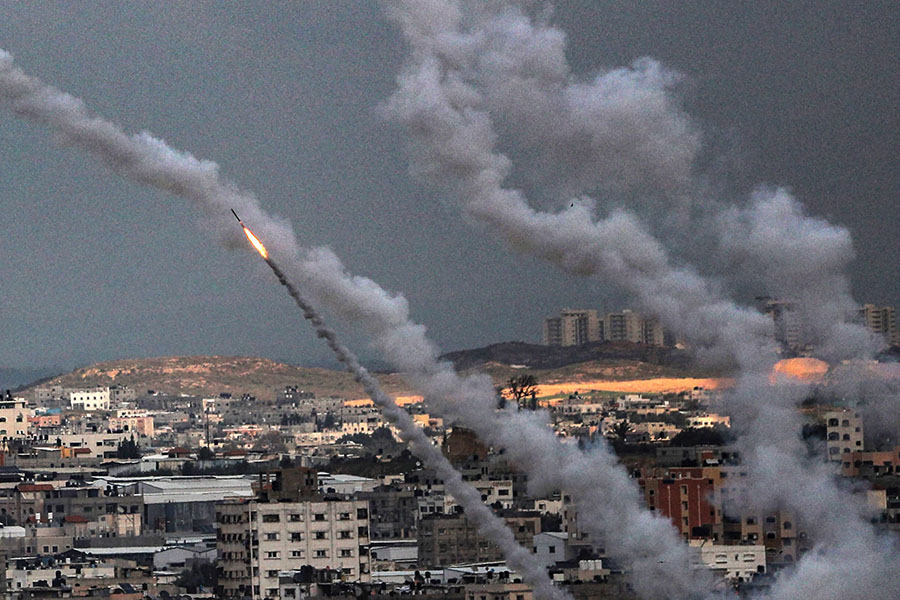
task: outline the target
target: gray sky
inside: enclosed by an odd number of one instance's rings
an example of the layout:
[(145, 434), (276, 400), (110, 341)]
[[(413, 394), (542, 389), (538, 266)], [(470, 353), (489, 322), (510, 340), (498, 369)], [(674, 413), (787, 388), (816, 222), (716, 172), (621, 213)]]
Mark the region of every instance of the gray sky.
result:
[[(259, 195), (268, 209), (291, 220), (304, 243), (331, 245), (351, 269), (407, 296), (415, 316), (446, 351), (509, 339), (538, 340), (541, 318), (565, 305), (614, 309), (628, 301), (600, 281), (574, 280), (535, 260), (514, 255), (461, 217), (455, 205), (409, 178), (402, 134), (376, 116), (375, 107), (390, 94), (403, 54), (398, 38), (380, 15), (377, 3), (329, 1), (296, 3), (3, 3), (0, 42), (26, 71), (84, 99), (92, 109), (131, 131), (147, 129), (176, 147), (219, 162), (228, 178)], [(900, 220), (900, 18), (895, 3), (562, 2), (555, 19), (570, 35), (570, 58), (580, 74), (650, 55), (690, 76), (682, 89), (685, 105), (700, 127), (730, 186), (739, 192), (760, 183), (786, 184), (816, 213), (851, 228), (858, 255), (851, 277), (857, 299), (892, 304), (900, 300), (897, 224)], [(224, 251), (198, 230), (188, 204), (114, 177), (88, 157), (58, 145), (47, 131), (1, 112), (0, 117), (0, 238), (0, 290), (0, 366), (73, 365), (104, 359), (175, 354), (249, 354), (302, 363), (321, 363), (329, 354), (307, 328), (286, 295), (251, 254)], [(363, 340), (350, 338), (365, 356)]]

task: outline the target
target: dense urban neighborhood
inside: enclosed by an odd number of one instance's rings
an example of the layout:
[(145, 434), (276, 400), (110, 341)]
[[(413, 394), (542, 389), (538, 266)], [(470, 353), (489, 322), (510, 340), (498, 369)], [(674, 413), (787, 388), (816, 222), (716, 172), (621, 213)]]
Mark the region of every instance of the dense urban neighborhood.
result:
[[(441, 476), (418, 461), (380, 410), (370, 400), (322, 395), (292, 385), (272, 390), (270, 399), (225, 392), (207, 398), (86, 382), (78, 388), (46, 383), (4, 394), (0, 407), (0, 514), (4, 597), (19, 599), (75, 597), (134, 598), (264, 598), (420, 594), (473, 600), (530, 599), (534, 592), (448, 490)], [(693, 553), (693, 569), (711, 571), (721, 587), (743, 593), (764, 589), (817, 544), (804, 521), (790, 511), (756, 512), (740, 501), (743, 481), (750, 475), (733, 437), (724, 401), (728, 388), (695, 386), (654, 393), (628, 393), (554, 385), (545, 387), (522, 365), (495, 390), (497, 415), (542, 414), (560, 443), (586, 456), (610, 456), (626, 469), (632, 487), (650, 513), (665, 518)], [(428, 438), (555, 582), (577, 598), (636, 598), (627, 567), (616, 560), (616, 539), (606, 539), (585, 527), (568, 489), (539, 490), (503, 447), (486, 445), (471, 431), (434, 412), (425, 398), (409, 396), (402, 404)], [(895, 435), (868, 435), (860, 409), (831, 393), (816, 359), (797, 356), (780, 361), (780, 375), (815, 384), (799, 410), (806, 422), (801, 435), (813, 455), (866, 504), (874, 527), (896, 534), (900, 524), (900, 444)]]

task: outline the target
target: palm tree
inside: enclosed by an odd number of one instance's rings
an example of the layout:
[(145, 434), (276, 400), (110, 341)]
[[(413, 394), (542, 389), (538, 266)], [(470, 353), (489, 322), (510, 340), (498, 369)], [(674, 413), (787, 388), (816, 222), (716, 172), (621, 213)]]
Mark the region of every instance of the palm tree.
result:
[(622, 420), (617, 423), (612, 427), (611, 431), (614, 437), (622, 441), (626, 439), (627, 434), (632, 430), (632, 426), (627, 420)]

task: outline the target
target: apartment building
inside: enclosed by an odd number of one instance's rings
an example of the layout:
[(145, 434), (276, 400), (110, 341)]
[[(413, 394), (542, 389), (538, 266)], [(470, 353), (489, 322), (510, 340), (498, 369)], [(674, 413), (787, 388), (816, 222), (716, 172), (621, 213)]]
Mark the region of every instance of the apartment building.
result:
[(543, 341), (544, 345), (559, 346), (574, 346), (596, 341), (604, 340), (603, 324), (596, 310), (588, 309), (563, 309), (558, 317), (551, 317), (544, 320)]
[(842, 461), (844, 454), (863, 451), (863, 428), (862, 419), (859, 413), (852, 411), (846, 410), (844, 411), (832, 411), (825, 414), (826, 424), (826, 444), (829, 460), (836, 461)]
[(883, 337), (886, 343), (896, 346), (900, 344), (900, 331), (897, 327), (895, 309), (893, 306), (884, 306), (880, 307), (872, 304), (865, 304), (859, 311), (860, 318), (867, 328), (874, 333)]
[(96, 387), (98, 388), (78, 389), (68, 391), (68, 398), (70, 406), (73, 410), (93, 411), (100, 410), (109, 410), (110, 406), (110, 389), (107, 387)]
[[(461, 513), (455, 514), (431, 514), (420, 519), (417, 524), (418, 540), (418, 559), (420, 569), (462, 564), (503, 560), (502, 551), (478, 534), (476, 527)], [(509, 511), (500, 513), (521, 546), (528, 548), (532, 548), (534, 536), (541, 532), (540, 514), (533, 512), (521, 512)]]
[(4, 397), (0, 395), (0, 430), (0, 438), (22, 438), (27, 436), (29, 432), (29, 418), (32, 412), (26, 406), (26, 400), (19, 398), (14, 398), (8, 394)]
[(318, 484), (315, 472), (307, 469), (291, 469), (277, 472), (274, 477), (261, 480), (257, 499), (224, 501), (216, 505), (218, 565), (218, 598), (279, 598), (279, 572), (295, 570), (310, 566), (316, 569), (335, 569), (348, 581), (369, 581), (369, 516), (368, 501), (319, 496), (315, 491)]

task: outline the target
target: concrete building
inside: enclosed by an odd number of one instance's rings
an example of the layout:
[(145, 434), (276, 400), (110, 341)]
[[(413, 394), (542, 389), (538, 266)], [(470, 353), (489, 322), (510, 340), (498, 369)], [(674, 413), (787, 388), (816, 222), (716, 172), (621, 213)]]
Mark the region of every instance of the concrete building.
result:
[(774, 338), (780, 345), (783, 350), (792, 353), (800, 352), (806, 349), (807, 343), (806, 329), (801, 311), (794, 301), (776, 299), (764, 296), (756, 298), (758, 307), (760, 311), (772, 318)]
[(95, 387), (97, 388), (75, 389), (68, 391), (68, 398), (70, 406), (73, 410), (93, 411), (100, 410), (109, 410), (110, 406), (110, 387)]
[(895, 346), (900, 345), (900, 331), (897, 327), (895, 309), (893, 306), (885, 306), (881, 307), (870, 304), (865, 304), (859, 311), (860, 318), (867, 328), (874, 333), (883, 337), (886, 343)]
[(25, 438), (29, 433), (29, 418), (32, 412), (26, 406), (25, 399), (14, 398), (8, 395), (4, 399), (0, 400), (0, 438)]
[[(418, 533), (418, 553), (420, 569), (429, 569), (434, 567), (483, 562), (498, 561), (503, 559), (501, 551), (478, 534), (474, 525), (470, 523), (464, 514), (432, 514), (420, 519), (417, 525)], [(501, 514), (520, 544), (527, 548), (533, 547), (534, 534), (540, 533), (540, 515), (535, 512), (509, 512)]]
[(533, 539), (533, 551), (537, 561), (546, 566), (553, 566), (555, 563), (569, 561), (575, 559), (577, 555), (576, 551), (569, 545), (569, 535), (565, 532), (550, 531), (536, 534)]
[(563, 309), (558, 317), (552, 317), (544, 320), (543, 339), (544, 345), (557, 346), (573, 346), (604, 340), (603, 323), (599, 317), (598, 311), (591, 309)]
[(764, 546), (759, 544), (749, 545), (715, 545), (709, 540), (692, 540), (690, 545), (698, 549), (697, 555), (700, 563), (719, 573), (730, 582), (747, 582), (751, 580), (758, 574), (766, 573), (766, 550)]
[(608, 313), (604, 320), (604, 334), (606, 340), (615, 342), (624, 341), (636, 343), (642, 343), (644, 340), (644, 321), (640, 314), (627, 309), (625, 309), (617, 313)]
[(842, 462), (845, 454), (863, 451), (863, 428), (862, 419), (858, 412), (848, 411), (833, 411), (825, 414), (826, 424), (826, 443), (829, 460)]
[(368, 547), (369, 539), (368, 502), (355, 500), (301, 500), (290, 502), (252, 500), (224, 502), (217, 505), (218, 535), (217, 539), (219, 580), (218, 598), (279, 598), (279, 572), (297, 570), (307, 565), (317, 569), (337, 568), (348, 581), (369, 581)]
[(841, 454), (841, 474), (850, 477), (875, 477), (900, 473), (900, 447), (895, 447), (889, 451), (875, 451), (871, 452), (855, 451)]

